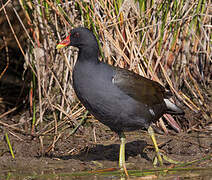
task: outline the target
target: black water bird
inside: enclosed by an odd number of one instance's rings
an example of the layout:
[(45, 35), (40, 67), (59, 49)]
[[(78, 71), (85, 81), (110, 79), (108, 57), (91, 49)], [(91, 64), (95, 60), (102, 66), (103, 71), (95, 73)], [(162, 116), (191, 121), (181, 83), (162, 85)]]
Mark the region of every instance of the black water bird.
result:
[(151, 126), (151, 123), (155, 122), (166, 113), (173, 114), (183, 114), (183, 111), (169, 100), (168, 99), (170, 92), (167, 92), (163, 86), (156, 82), (134, 73), (128, 70), (112, 66), (98, 60), (99, 48), (96, 38), (92, 32), (85, 28), (81, 27), (70, 30), (69, 36), (57, 45), (57, 49), (67, 46), (73, 46), (79, 48), (78, 58), (73, 70), (73, 87), (78, 98), (91, 114), (92, 114), (102, 123), (109, 127), (110, 129), (118, 134), (121, 140), (119, 159), (119, 165), (122, 170), (126, 170), (125, 163), (125, 138), (124, 131), (131, 131), (146, 128), (150, 134), (154, 144), (159, 161), (162, 163), (162, 159), (159, 152)]

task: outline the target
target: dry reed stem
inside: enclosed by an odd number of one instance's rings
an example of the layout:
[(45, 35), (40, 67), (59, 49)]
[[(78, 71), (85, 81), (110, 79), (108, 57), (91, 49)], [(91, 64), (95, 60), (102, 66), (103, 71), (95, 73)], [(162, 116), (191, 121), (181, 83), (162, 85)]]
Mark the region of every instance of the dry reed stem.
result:
[[(45, 135), (54, 133), (52, 148), (57, 141), (70, 122), (76, 126), (77, 120), (85, 111), (76, 101), (71, 82), (72, 71), (76, 60), (76, 52), (73, 48), (67, 49), (57, 52), (55, 49), (56, 44), (67, 34), (72, 26), (86, 26), (92, 29), (100, 35), (98, 40), (102, 46), (101, 51), (105, 58), (100, 59), (116, 66), (124, 67), (134, 71), (139, 74), (157, 81), (163, 85), (168, 85), (174, 94), (190, 109), (195, 112), (208, 110), (206, 98), (203, 88), (204, 85), (211, 81), (210, 72), (211, 64), (211, 48), (210, 44), (211, 38), (210, 14), (209, 5), (212, 1), (208, 1), (205, 12), (201, 14), (195, 11), (197, 5), (197, 1), (186, 1), (173, 15), (171, 9), (174, 9), (174, 2), (170, 2), (170, 11), (164, 16), (162, 9), (162, 1), (157, 1), (152, 6), (147, 3), (146, 6), (139, 9), (138, 2), (133, 2), (125, 1), (121, 4), (116, 4), (118, 8), (116, 12), (114, 5), (115, 1), (110, 0), (102, 1), (93, 0), (84, 2), (79, 0), (62, 2), (58, 4), (53, 1), (45, 0), (46, 6), (37, 1), (27, 9), (23, 3), (21, 5), (31, 26), (31, 32), (28, 32), (20, 17), (15, 13), (19, 20), (31, 44), (28, 48), (25, 53), (10, 23), (10, 27), (18, 44), (25, 58), (26, 63), (37, 78), (36, 82), (38, 86), (38, 106), (35, 111), (40, 113), (36, 117), (36, 125), (41, 129), (36, 133)], [(198, 20), (200, 24), (200, 35), (196, 31), (193, 24), (191, 29), (192, 20), (197, 16), (203, 20)], [(201, 53), (205, 54), (206, 62), (201, 73), (198, 65), (203, 62), (198, 57)], [(0, 9), (6, 13), (5, 8), (10, 1), (7, 1)], [(50, 123), (45, 121), (48, 115), (52, 118)], [(8, 24), (10, 20), (7, 15)], [(164, 29), (161, 28), (164, 22)]]

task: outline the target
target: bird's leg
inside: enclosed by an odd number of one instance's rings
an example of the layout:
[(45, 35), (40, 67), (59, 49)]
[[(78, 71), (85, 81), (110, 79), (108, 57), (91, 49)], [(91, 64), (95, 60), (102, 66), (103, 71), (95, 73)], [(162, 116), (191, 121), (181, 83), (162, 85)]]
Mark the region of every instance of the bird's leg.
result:
[(153, 128), (150, 126), (149, 125), (148, 132), (150, 135), (154, 145), (155, 149), (159, 162), (161, 166), (163, 165), (163, 161), (160, 153), (159, 150), (156, 140)]
[(125, 167), (123, 167), (125, 163), (125, 140), (126, 138), (123, 132), (122, 131), (119, 135), (121, 142), (120, 146), (119, 159), (119, 166), (122, 171), (125, 170), (123, 168)]
[(123, 132), (122, 131), (119, 135), (121, 142), (120, 146), (119, 159), (119, 166), (121, 171), (125, 172), (126, 176), (129, 176), (127, 172), (125, 161), (125, 142), (126, 138)]
[(161, 166), (163, 165), (163, 163), (162, 156), (164, 160), (172, 164), (182, 164), (185, 162), (176, 161), (169, 158), (163, 154), (160, 153), (159, 150), (156, 140), (153, 128), (150, 126), (148, 129), (148, 133), (149, 133), (153, 142), (155, 149), (158, 160)]

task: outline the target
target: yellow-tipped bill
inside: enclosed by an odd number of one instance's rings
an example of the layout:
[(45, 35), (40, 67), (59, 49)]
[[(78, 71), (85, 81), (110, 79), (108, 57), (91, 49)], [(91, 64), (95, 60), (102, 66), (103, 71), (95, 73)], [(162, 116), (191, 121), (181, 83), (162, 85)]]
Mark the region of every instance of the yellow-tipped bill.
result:
[(70, 35), (68, 36), (56, 46), (56, 49), (60, 49), (64, 47), (69, 45), (70, 43)]
[(66, 46), (67, 45), (62, 44), (58, 44), (56, 47), (56, 49), (60, 49)]

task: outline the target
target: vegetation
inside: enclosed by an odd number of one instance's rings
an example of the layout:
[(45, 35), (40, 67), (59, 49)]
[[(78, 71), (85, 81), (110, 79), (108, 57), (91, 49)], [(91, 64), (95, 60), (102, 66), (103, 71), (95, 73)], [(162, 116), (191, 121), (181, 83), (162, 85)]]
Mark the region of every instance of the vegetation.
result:
[[(141, 75), (157, 81), (172, 91), (174, 95), (173, 100), (180, 102), (188, 114), (181, 126), (188, 131), (193, 130), (200, 130), (207, 125), (212, 117), (212, 110), (211, 106), (212, 98), (212, 58), (211, 1), (202, 0), (193, 1), (183, 0), (166, 1), (142, 0), (129, 1), (119, 0), (83, 0), (67, 1), (54, 0), (20, 0), (18, 1), (6, 1), (1, 5), (0, 12), (3, 16), (8, 28), (6, 30), (17, 44), (17, 48), (21, 51), (24, 58), (24, 63), (30, 72), (29, 95), (27, 102), (30, 106), (31, 117), (29, 129), (25, 129), (20, 126), (13, 126), (0, 120), (0, 124), (9, 129), (39, 137), (42, 148), (43, 146), (43, 138), (50, 134), (53, 138), (51, 148), (53, 149), (54, 145), (67, 129), (71, 132), (77, 125), (79, 120), (90, 116), (85, 109), (76, 98), (71, 85), (71, 74), (77, 54), (75, 49), (71, 48), (58, 51), (55, 48), (57, 43), (67, 35), (71, 28), (81, 26), (85, 26), (94, 31), (101, 49), (100, 59), (116, 66), (127, 68)], [(1, 49), (10, 47), (11, 42), (6, 33), (4, 33), (3, 47)], [(0, 77), (1, 79), (9, 66), (9, 60), (1, 70)], [(0, 119), (18, 109), (15, 105), (12, 110), (0, 114)], [(165, 116), (168, 122), (174, 119), (170, 116)], [(160, 120), (160, 124), (166, 132), (167, 130)], [(180, 127), (176, 126), (175, 129), (180, 132)], [(14, 22), (12, 17), (18, 19)], [(17, 29), (21, 29), (19, 33)]]

